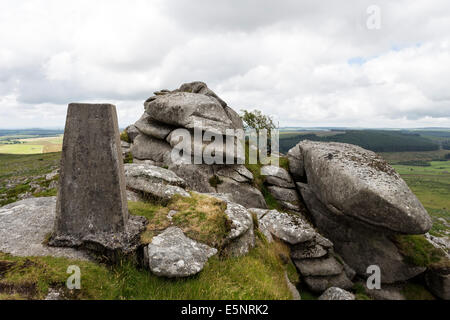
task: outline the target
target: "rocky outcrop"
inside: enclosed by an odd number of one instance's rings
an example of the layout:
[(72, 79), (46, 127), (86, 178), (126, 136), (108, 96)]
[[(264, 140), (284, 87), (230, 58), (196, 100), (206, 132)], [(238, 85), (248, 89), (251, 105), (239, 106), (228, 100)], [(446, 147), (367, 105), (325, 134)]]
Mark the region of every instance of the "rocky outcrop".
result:
[(146, 249), (149, 268), (153, 273), (157, 275), (171, 278), (176, 277), (186, 277), (194, 275), (200, 272), (209, 258), (217, 253), (216, 249), (191, 239), (185, 236), (182, 230), (176, 227), (170, 227), (153, 239)]
[[(233, 201), (248, 207), (266, 207), (263, 195), (258, 189), (253, 186), (253, 175), (241, 164), (244, 160), (243, 155), (242, 142), (235, 133), (228, 130), (244, 129), (240, 116), (202, 82), (185, 83), (178, 89), (172, 91), (164, 90), (157, 92), (144, 103), (145, 111), (141, 118), (132, 126), (128, 127), (127, 131), (132, 144), (130, 148), (135, 163), (148, 162), (154, 165), (166, 167), (185, 180), (187, 187), (197, 192), (224, 193), (232, 194)], [(198, 144), (193, 143), (195, 128), (201, 128), (205, 138)], [(135, 128), (140, 133), (131, 140), (130, 136)], [(189, 147), (183, 151), (179, 145), (187, 142)], [(234, 164), (222, 165), (228, 159), (234, 159)], [(233, 149), (227, 149), (227, 139), (232, 142)], [(213, 137), (209, 142), (206, 136)], [(212, 158), (204, 155), (211, 154)]]
[(355, 295), (347, 291), (337, 287), (331, 287), (326, 290), (318, 299), (319, 300), (355, 300)]
[(261, 175), (265, 176), (265, 183), (269, 192), (280, 204), (284, 209), (292, 211), (301, 211), (302, 207), (295, 184), (290, 175), (288, 171), (283, 168), (276, 166), (270, 165), (266, 165), (261, 168)]
[(4, 206), (0, 208), (0, 252), (9, 253), (16, 256), (45, 256), (64, 257), (74, 259), (89, 260), (89, 256), (86, 252), (70, 248), (65, 248), (49, 247), (44, 244), (52, 230), (55, 218), (56, 201), (56, 197), (46, 197), (42, 198), (31, 198), (23, 200)]
[(440, 298), (446, 300), (450, 300), (450, 266), (436, 266), (431, 268), (426, 272), (425, 276), (426, 284), (430, 291)]
[(329, 207), (333, 207), (344, 215), (374, 226), (405, 234), (423, 234), (431, 228), (431, 218), (420, 202), (400, 176), (390, 165), (374, 153), (353, 145), (338, 143), (330, 143), (303, 141), (297, 146), (302, 151), (304, 167), (310, 189), (322, 203)]
[(328, 238), (333, 241), (336, 252), (361, 276), (367, 276), (366, 272), (369, 265), (379, 265), (382, 274), (381, 281), (385, 283), (407, 280), (423, 272), (425, 268), (413, 266), (406, 263), (392, 239), (395, 234), (416, 234), (425, 233), (431, 226), (431, 219), (419, 201), (396, 172), (383, 160), (374, 153), (352, 145), (337, 143), (302, 141), (288, 153), (290, 160), (289, 164), (298, 189), (310, 213), (316, 227)]
[(257, 216), (259, 229), (266, 237), (268, 241), (273, 241), (273, 238), (277, 238), (285, 243), (290, 247), (291, 257), (300, 274), (310, 289), (315, 292), (324, 292), (328, 287), (336, 286), (345, 289), (351, 288), (353, 284), (348, 275), (352, 272), (347, 272), (345, 264), (336, 258), (333, 251), (333, 245), (330, 241), (319, 234), (310, 224), (305, 218), (298, 214), (292, 213), (280, 212), (276, 210), (255, 209), (249, 210)]
[(159, 200), (168, 201), (175, 195), (179, 195), (183, 197), (190, 197), (189, 193), (182, 188), (185, 187), (185, 181), (179, 177), (172, 171), (156, 166), (145, 164), (125, 164), (124, 166), (127, 188), (140, 192), (151, 198)]
[(231, 229), (222, 249), (223, 253), (230, 256), (241, 256), (247, 254), (251, 248), (255, 247), (255, 241), (253, 220), (250, 211), (241, 205), (231, 201), (232, 196), (228, 194), (209, 194), (209, 195), (226, 202), (227, 206), (225, 213), (231, 222)]
[(133, 143), (135, 138), (140, 134), (140, 132), (135, 125), (129, 125), (125, 130), (127, 134), (129, 141), (126, 142)]

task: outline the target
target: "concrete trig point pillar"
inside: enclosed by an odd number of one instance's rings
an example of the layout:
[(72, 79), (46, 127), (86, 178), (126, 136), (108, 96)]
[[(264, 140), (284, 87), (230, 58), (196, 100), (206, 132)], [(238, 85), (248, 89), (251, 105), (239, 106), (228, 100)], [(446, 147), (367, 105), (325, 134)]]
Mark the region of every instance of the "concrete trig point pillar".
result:
[(110, 104), (81, 104), (73, 103), (68, 106), (60, 170), (60, 175), (54, 232), (48, 244), (55, 246), (85, 247), (91, 249), (102, 251), (121, 251), (127, 253), (135, 249), (139, 240), (139, 234), (145, 226), (145, 220), (138, 217), (130, 217), (128, 212), (124, 171), (116, 110), (115, 106)]

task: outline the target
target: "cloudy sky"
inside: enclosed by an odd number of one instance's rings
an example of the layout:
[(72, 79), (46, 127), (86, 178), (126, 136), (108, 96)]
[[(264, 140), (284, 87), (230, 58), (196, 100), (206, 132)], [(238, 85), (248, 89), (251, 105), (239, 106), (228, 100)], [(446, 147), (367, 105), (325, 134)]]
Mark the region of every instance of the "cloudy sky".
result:
[(450, 126), (450, 0), (393, 1), (361, 0), (330, 1), (272, 0), (134, 0), (130, 1), (0, 0), (0, 128), (63, 127), (68, 102), (110, 102), (117, 106), (121, 128), (136, 121), (143, 112), (143, 103), (156, 89), (176, 89), (184, 82), (202, 80), (236, 110), (257, 108), (273, 116), (283, 126), (421, 127), (428, 126)]

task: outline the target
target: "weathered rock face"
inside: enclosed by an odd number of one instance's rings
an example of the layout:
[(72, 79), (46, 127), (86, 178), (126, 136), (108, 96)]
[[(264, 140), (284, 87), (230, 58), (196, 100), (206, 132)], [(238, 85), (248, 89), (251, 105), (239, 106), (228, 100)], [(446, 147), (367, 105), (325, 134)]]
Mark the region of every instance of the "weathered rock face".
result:
[(413, 266), (406, 264), (398, 248), (391, 239), (393, 233), (377, 228), (371, 227), (362, 223), (343, 216), (336, 216), (331, 214), (328, 210), (314, 195), (305, 184), (298, 183), (300, 190), (301, 188), (303, 198), (308, 207), (316, 225), (324, 235), (333, 241), (335, 249), (352, 268), (361, 276), (367, 276), (367, 267), (371, 265), (379, 265), (381, 272), (381, 281), (384, 283), (392, 283), (409, 279), (425, 271), (425, 268)]
[(426, 272), (425, 277), (428, 288), (437, 296), (442, 299), (446, 300), (450, 300), (450, 267), (443, 267), (439, 268), (432, 268)]
[(299, 214), (280, 212), (276, 210), (269, 210), (253, 208), (248, 210), (256, 215), (258, 219), (259, 230), (263, 233), (269, 242), (273, 241), (274, 237), (284, 242), (290, 246), (291, 258), (299, 271), (305, 282), (313, 292), (322, 292), (328, 288), (334, 286), (346, 289), (351, 288), (353, 284), (350, 279), (353, 271), (334, 257), (333, 244), (321, 235), (308, 223), (304, 217)]
[(326, 290), (318, 299), (319, 300), (355, 300), (355, 298), (354, 294), (340, 288), (335, 287), (331, 287)]
[(304, 208), (301, 203), (296, 189), (295, 184), (290, 175), (288, 171), (280, 167), (275, 166), (271, 165), (266, 165), (261, 168), (261, 175), (265, 176), (265, 183), (269, 192), (280, 204), (284, 209), (291, 211), (295, 211), (302, 212)]
[(259, 219), (259, 223), (262, 228), (269, 231), (274, 236), (289, 244), (294, 245), (312, 240), (317, 234), (311, 226), (299, 216), (275, 210), (267, 210)]
[(143, 193), (147, 196), (160, 200), (168, 201), (175, 195), (179, 195), (185, 197), (190, 197), (189, 193), (182, 188), (185, 187), (185, 182), (172, 171), (156, 166), (145, 164), (124, 164), (127, 187), (129, 189)]
[(303, 155), (304, 166), (309, 186), (318, 199), (327, 206), (336, 208), (343, 214), (372, 225), (384, 228), (396, 232), (410, 234), (422, 234), (428, 231), (432, 225), (430, 217), (420, 202), (393, 168), (382, 159), (374, 153), (353, 145), (338, 143), (330, 143), (303, 141), (298, 145)]
[(348, 144), (302, 141), (288, 153), (290, 161), (289, 165), (303, 200), (309, 210), (314, 223), (321, 233), (333, 241), (336, 252), (361, 276), (366, 276), (367, 266), (378, 265), (381, 270), (381, 281), (386, 284), (409, 279), (423, 272), (425, 268), (414, 266), (407, 264), (391, 237), (398, 233), (424, 233), (431, 227), (431, 220), (424, 208), (397, 173), (385, 162), (372, 152)]
[(163, 141), (153, 137), (142, 134), (139, 134), (134, 140), (131, 148), (131, 152), (134, 158), (142, 160), (151, 160), (159, 164), (165, 164), (169, 162), (171, 149), (170, 145)]
[(223, 253), (230, 256), (241, 256), (247, 254), (251, 248), (253, 248), (255, 244), (255, 239), (253, 229), (253, 220), (250, 212), (243, 206), (232, 201), (232, 196), (228, 194), (221, 194), (213, 193), (209, 195), (226, 202), (227, 206), (225, 213), (231, 222), (231, 230), (227, 238), (223, 249)]
[(0, 252), (9, 253), (16, 256), (46, 256), (63, 257), (84, 260), (89, 260), (89, 256), (86, 252), (69, 248), (62, 248), (50, 247), (43, 244), (54, 226), (56, 203), (56, 197), (47, 197), (43, 198), (30, 198), (6, 205), (0, 208)]
[(129, 125), (125, 130), (127, 133), (129, 140), (130, 143), (133, 143), (134, 139), (140, 134), (140, 131), (133, 125)]
[(149, 267), (152, 272), (157, 275), (171, 278), (176, 277), (185, 277), (194, 275), (201, 271), (209, 258), (217, 253), (217, 250), (206, 245), (193, 240), (185, 236), (182, 230), (176, 227), (170, 227), (154, 238), (147, 248)]
[(183, 127), (189, 129), (193, 129), (201, 124), (206, 131), (222, 134), (226, 134), (226, 129), (232, 129), (232, 123), (224, 109), (216, 99), (202, 94), (182, 92), (177, 92), (160, 96), (156, 99), (146, 104), (146, 111), (153, 119), (179, 127)]
[(174, 127), (165, 124), (157, 121), (151, 118), (149, 114), (144, 113), (142, 117), (136, 122), (134, 126), (141, 132), (146, 135), (154, 137), (158, 139), (162, 140), (166, 139), (170, 132), (174, 130)]
[[(178, 89), (173, 91), (163, 90), (157, 92), (144, 103), (145, 111), (143, 115), (127, 132), (132, 133), (131, 129), (135, 128), (141, 133), (133, 138), (133, 142), (130, 149), (135, 163), (145, 161), (155, 165), (166, 167), (185, 180), (187, 187), (195, 191), (207, 193), (232, 193), (233, 201), (248, 207), (267, 207), (264, 198), (260, 191), (252, 185), (253, 178), (250, 172), (242, 164), (244, 159), (241, 144), (235, 133), (230, 134), (227, 130), (234, 129), (243, 129), (243, 125), (239, 115), (202, 82), (185, 83)], [(205, 134), (216, 134), (212, 141), (203, 141), (198, 145), (193, 143), (193, 129), (200, 126)], [(182, 156), (179, 143), (185, 144), (184, 134), (188, 134), (187, 140), (190, 144), (186, 151), (190, 154), (185, 162), (174, 159), (173, 154)], [(211, 154), (213, 159), (233, 159), (235, 164), (225, 165), (205, 161), (205, 154)], [(234, 147), (227, 147), (227, 139), (232, 142), (229, 145)], [(214, 148), (214, 152), (210, 152)]]
[(128, 212), (123, 164), (116, 112), (115, 106), (106, 104), (70, 104), (67, 116), (60, 169), (60, 184), (57, 201), (54, 231), (49, 244), (55, 246), (84, 246), (97, 250), (132, 252), (138, 246), (139, 234), (145, 227), (145, 219), (129, 216)]

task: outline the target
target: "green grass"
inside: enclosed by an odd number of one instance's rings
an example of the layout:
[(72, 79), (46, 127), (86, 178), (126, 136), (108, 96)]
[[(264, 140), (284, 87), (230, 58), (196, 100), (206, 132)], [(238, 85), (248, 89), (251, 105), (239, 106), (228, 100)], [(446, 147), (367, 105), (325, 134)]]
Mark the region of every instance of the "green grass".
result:
[[(6, 298), (21, 299), (44, 299), (50, 287), (64, 289), (66, 296), (73, 299), (112, 299), (116, 298), (119, 287), (118, 277), (116, 273), (110, 271), (106, 266), (92, 262), (80, 261), (62, 258), (44, 257), (16, 257), (6, 254), (0, 252), (0, 262), (12, 262), (13, 264), (0, 278), (0, 295), (3, 295), (2, 299)], [(65, 283), (69, 275), (66, 272), (69, 265), (76, 265), (80, 267), (81, 273), (81, 290), (76, 290), (70, 291), (65, 288)]]
[[(20, 195), (29, 192), (35, 197), (56, 195), (56, 188), (48, 189), (51, 182), (58, 180), (58, 175), (52, 181), (46, 181), (44, 175), (51, 172), (58, 167), (61, 153), (48, 153), (47, 154), (25, 155), (0, 154), (0, 206), (2, 206), (17, 201)], [(38, 190), (31, 187), (32, 184), (41, 186), (43, 190)]]
[[(261, 167), (263, 166), (259, 161), (255, 164), (249, 164), (249, 145), (246, 141), (245, 148), (245, 165), (248, 170), (253, 174), (253, 184), (256, 188), (260, 190), (262, 194), (269, 209), (274, 209), (282, 212), (282, 208), (278, 201), (272, 196), (265, 185), (265, 176), (261, 175)], [(287, 157), (279, 157), (279, 163), (280, 167), (287, 168), (288, 170), (288, 161)]]
[(125, 299), (182, 299), (219, 300), (228, 299), (237, 300), (260, 299), (293, 299), (284, 278), (284, 271), (286, 267), (279, 257), (276, 245), (258, 242), (257, 247), (251, 250), (248, 255), (242, 257), (222, 259), (216, 256), (212, 257), (207, 263), (204, 269), (198, 275), (184, 279), (168, 279), (157, 277), (144, 270), (137, 269), (127, 262), (115, 270), (120, 276), (121, 287), (119, 296)]
[(243, 257), (222, 259), (217, 256), (212, 257), (206, 264), (204, 270), (196, 276), (182, 279), (169, 279), (155, 276), (148, 270), (138, 268), (129, 261), (123, 261), (114, 267), (109, 267), (91, 262), (70, 260), (63, 258), (41, 257), (22, 258), (0, 253), (0, 261), (11, 261), (15, 263), (0, 279), (0, 299), (42, 299), (47, 294), (48, 288), (64, 288), (68, 276), (66, 272), (68, 265), (78, 265), (81, 270), (81, 290), (64, 290), (67, 297), (73, 299), (132, 299), (145, 300), (152, 299), (159, 300), (174, 299), (178, 300), (195, 299), (235, 299), (239, 300), (258, 299), (268, 300), (277, 299), (293, 299), (284, 278), (286, 266), (279, 253), (280, 248), (278, 243), (267, 244), (258, 240), (256, 247)]
[(0, 145), (0, 153), (9, 154), (38, 154), (43, 153), (44, 146), (42, 145), (21, 144), (8, 144), (6, 145)]
[(434, 296), (422, 285), (413, 283), (407, 283), (403, 288), (401, 293), (405, 296), (406, 300), (436, 300)]
[(439, 262), (444, 259), (444, 255), (442, 251), (436, 248), (426, 240), (426, 238), (422, 235), (397, 235), (394, 240), (397, 246), (404, 257), (406, 262), (412, 265), (424, 267), (428, 267), (433, 264)]
[(402, 177), (427, 210), (433, 221), (433, 226), (430, 233), (436, 236), (444, 236), (446, 231), (448, 232), (448, 228), (440, 219), (444, 219), (447, 225), (450, 225), (450, 161), (430, 161), (430, 166), (423, 167), (400, 165), (392, 165), (395, 169)]
[[(131, 214), (143, 216), (147, 218), (149, 222), (146, 230), (141, 238), (141, 242), (145, 243), (149, 243), (153, 237), (168, 227), (172, 224), (182, 229), (185, 234), (191, 238), (209, 245), (215, 247), (220, 250), (226, 238), (231, 230), (231, 222), (225, 213), (226, 207), (226, 203), (218, 199), (192, 192), (191, 197), (173, 197), (171, 201), (166, 205), (148, 202), (129, 202), (129, 210)], [(176, 211), (171, 222), (167, 216), (171, 210)]]
[(51, 172), (54, 168), (59, 166), (59, 162), (61, 157), (61, 152), (53, 153), (30, 155), (22, 155), (0, 154), (0, 183), (7, 178), (17, 178), (34, 176)]
[(371, 300), (371, 299), (367, 294), (366, 290), (363, 284), (358, 282), (354, 284), (352, 289), (353, 289), (355, 296), (356, 300)]
[(126, 130), (123, 130), (120, 134), (120, 140), (125, 142), (129, 143), (131, 142), (129, 138), (128, 134)]
[(9, 137), (0, 139), (0, 153), (7, 154), (39, 154), (44, 153), (57, 152), (61, 151), (62, 146), (63, 136), (59, 135), (54, 137), (41, 137), (23, 136)]

